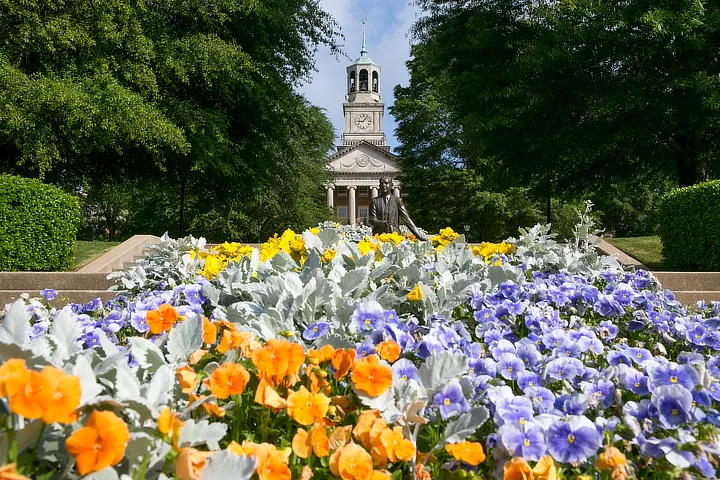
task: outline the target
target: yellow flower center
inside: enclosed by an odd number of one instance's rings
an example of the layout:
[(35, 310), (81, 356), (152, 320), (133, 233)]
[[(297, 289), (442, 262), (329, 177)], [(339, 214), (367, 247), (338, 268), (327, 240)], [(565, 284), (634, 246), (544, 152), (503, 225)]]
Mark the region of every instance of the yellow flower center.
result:
[(675, 376), (671, 376), (670, 379), (671, 383), (677, 383), (678, 381), (677, 377)]
[(450, 401), (447, 397), (444, 401), (444, 405), (447, 406), (451, 405), (450, 404)]
[(316, 325), (313, 329), (313, 330), (315, 333), (318, 332), (318, 328)]
[(525, 419), (521, 417), (519, 420), (519, 423), (522, 425), (526, 424), (525, 423)]
[(508, 372), (512, 373), (513, 369), (513, 367), (511, 366), (508, 367)]
[(639, 383), (635, 383), (634, 385), (637, 389), (638, 387), (639, 389), (640, 385)]
[(530, 446), (531, 442), (526, 438), (523, 443), (525, 444), (523, 445), (527, 447)]
[(678, 409), (672, 409), (671, 413), (672, 413), (673, 416), (677, 416), (679, 413)]
[(402, 377), (405, 382), (407, 379), (407, 375), (403, 375), (403, 377)]
[(371, 324), (371, 320), (368, 318), (366, 318), (365, 321), (365, 325), (369, 325)]
[(573, 434), (569, 434), (567, 437), (568, 442), (570, 443), (574, 443), (575, 438)]
[(558, 373), (559, 376), (562, 376), (563, 374), (563, 370), (559, 370)]

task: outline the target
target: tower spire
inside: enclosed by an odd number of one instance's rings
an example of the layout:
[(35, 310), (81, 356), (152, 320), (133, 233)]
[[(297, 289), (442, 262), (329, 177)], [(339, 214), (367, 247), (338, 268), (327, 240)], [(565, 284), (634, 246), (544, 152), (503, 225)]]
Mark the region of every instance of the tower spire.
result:
[(363, 38), (362, 42), (361, 55), (367, 55), (366, 42), (366, 28), (365, 28), (367, 16), (365, 14), (362, 22), (363, 26)]

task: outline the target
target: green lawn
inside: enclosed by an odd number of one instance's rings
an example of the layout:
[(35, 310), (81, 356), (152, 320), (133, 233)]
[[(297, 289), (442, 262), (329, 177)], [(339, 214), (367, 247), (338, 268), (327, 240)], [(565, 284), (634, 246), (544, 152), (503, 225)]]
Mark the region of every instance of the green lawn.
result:
[(661, 243), (658, 236), (647, 236), (645, 237), (615, 238), (605, 238), (609, 243), (641, 262), (652, 270), (664, 270), (662, 263), (661, 247)]
[(121, 242), (89, 241), (78, 241), (76, 243), (76, 251), (73, 270), (78, 270), (95, 259), (121, 243)]

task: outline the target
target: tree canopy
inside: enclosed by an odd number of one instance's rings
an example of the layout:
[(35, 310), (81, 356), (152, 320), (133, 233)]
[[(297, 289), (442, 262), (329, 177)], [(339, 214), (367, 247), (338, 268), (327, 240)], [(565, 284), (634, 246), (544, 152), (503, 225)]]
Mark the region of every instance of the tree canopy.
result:
[(657, 182), (668, 177), (685, 186), (715, 175), (718, 170), (720, 107), (720, 66), (716, 53), (720, 44), (720, 4), (706, 0), (569, 0), (561, 2), (537, 2), (525, 0), (419, 0), (424, 15), (413, 25), (414, 57), (409, 64), (411, 85), (396, 89), (398, 100), (392, 114), (398, 116), (398, 136), (403, 143), (402, 155), (410, 170), (425, 169), (438, 164), (457, 164), (475, 171), (494, 187), (520, 186), (530, 188), (537, 198), (597, 191), (603, 184)]
[[(103, 0), (66, 2), (52, 0), (0, 1), (0, 131), (0, 169), (71, 186), (79, 184), (102, 187), (120, 180), (134, 182), (134, 202), (154, 197), (152, 204), (136, 206), (149, 212), (136, 218), (137, 228), (170, 228), (182, 214), (189, 232), (236, 239), (254, 237), (259, 215), (278, 216), (298, 222), (326, 214), (306, 199), (319, 197), (318, 187), (326, 177), (325, 154), (332, 145), (333, 131), (325, 115), (296, 93), (296, 87), (313, 72), (315, 50), (322, 43), (337, 51), (338, 25), (319, 5), (319, 0), (184, 0)], [(180, 212), (180, 197), (187, 201), (185, 212)]]

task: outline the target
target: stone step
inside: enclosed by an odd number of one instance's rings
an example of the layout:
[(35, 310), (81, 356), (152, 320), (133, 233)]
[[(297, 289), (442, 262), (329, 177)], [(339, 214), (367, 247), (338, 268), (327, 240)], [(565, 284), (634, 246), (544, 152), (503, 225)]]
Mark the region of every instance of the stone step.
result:
[(692, 306), (701, 300), (708, 302), (715, 301), (720, 301), (720, 291), (673, 291), (677, 301), (687, 306)]
[[(101, 298), (103, 303), (115, 297), (114, 292), (110, 292), (106, 290), (60, 290), (56, 298), (50, 303), (56, 307), (61, 307), (71, 303), (85, 304), (97, 298)], [(40, 298), (39, 291), (17, 290), (0, 290), (0, 311), (5, 304), (11, 303), (21, 297), (22, 294), (29, 293), (31, 298)]]
[(53, 288), (59, 291), (66, 290), (106, 290), (113, 285), (113, 281), (107, 280), (107, 273), (52, 272), (0, 272), (0, 290), (6, 291), (19, 290), (23, 290), (32, 295), (37, 295), (40, 290), (48, 288)]
[(720, 272), (652, 272), (664, 288), (668, 289), (676, 293), (681, 292), (707, 291), (720, 292)]
[(142, 257), (144, 252), (147, 251), (147, 245), (156, 244), (162, 240), (159, 237), (151, 235), (135, 235), (121, 244), (91, 262), (78, 271), (81, 273), (94, 273), (98, 272), (109, 273), (115, 270), (121, 270), (126, 262), (133, 263), (137, 257)]

